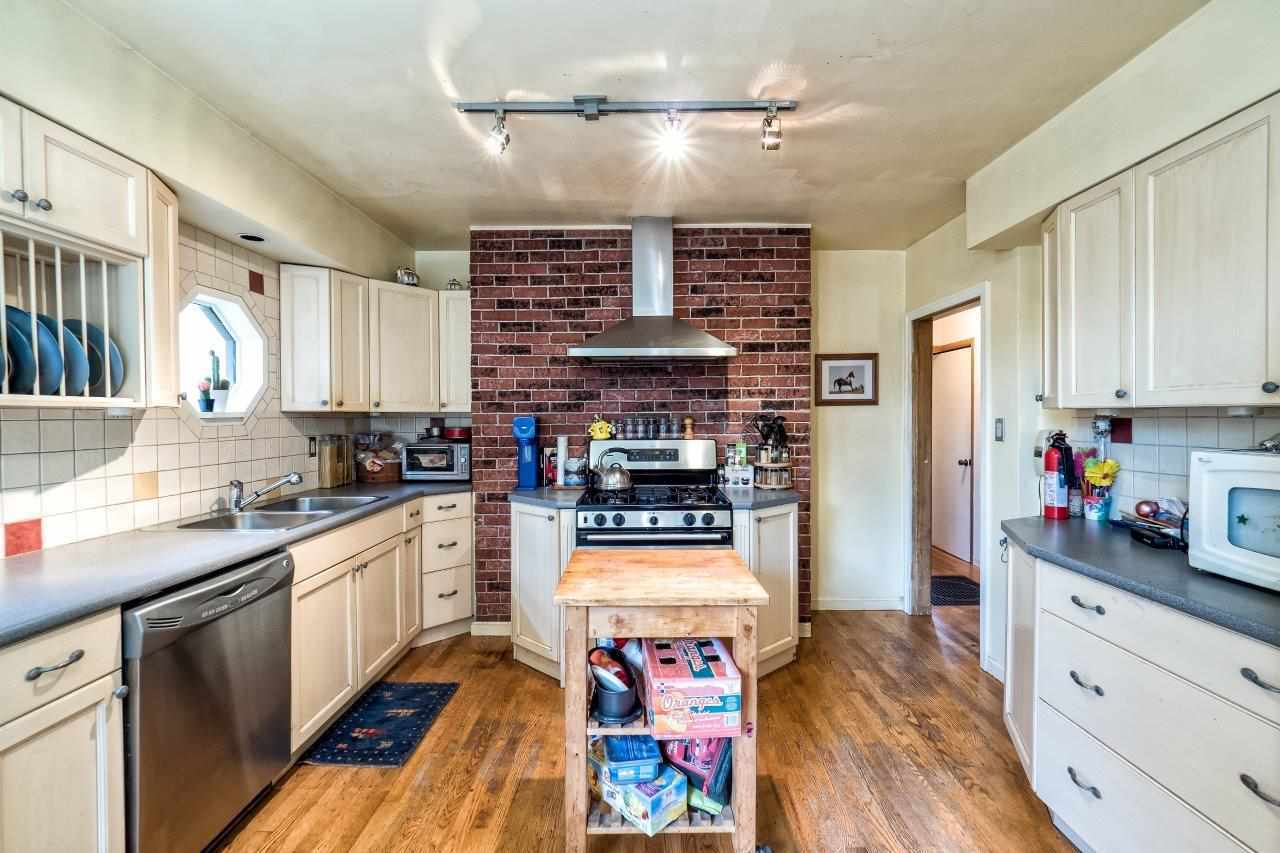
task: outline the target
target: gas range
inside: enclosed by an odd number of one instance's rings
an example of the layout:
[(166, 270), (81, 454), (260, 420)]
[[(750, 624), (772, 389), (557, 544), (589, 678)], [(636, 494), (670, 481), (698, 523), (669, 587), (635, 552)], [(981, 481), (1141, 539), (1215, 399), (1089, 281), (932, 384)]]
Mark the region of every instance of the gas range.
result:
[(632, 475), (632, 488), (612, 492), (597, 488), (594, 480), (576, 503), (577, 546), (604, 547), (677, 547), (732, 548), (732, 505), (716, 484), (716, 449), (713, 439), (662, 439), (658, 440), (607, 440), (590, 442), (589, 459), (592, 464), (620, 462)]

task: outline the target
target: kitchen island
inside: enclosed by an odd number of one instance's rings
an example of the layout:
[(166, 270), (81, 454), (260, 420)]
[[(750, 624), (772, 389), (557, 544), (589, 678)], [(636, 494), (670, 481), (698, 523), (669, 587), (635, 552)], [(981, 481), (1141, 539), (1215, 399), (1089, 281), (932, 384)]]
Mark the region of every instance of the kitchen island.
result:
[(757, 704), (757, 607), (768, 603), (769, 595), (733, 550), (663, 549), (578, 549), (570, 559), (554, 595), (554, 604), (565, 608), (563, 647), (565, 651), (565, 791), (566, 851), (585, 852), (588, 834), (638, 834), (638, 830), (603, 809), (590, 809), (586, 753), (589, 734), (647, 734), (645, 726), (630, 725), (624, 730), (589, 725), (587, 650), (595, 637), (731, 637), (733, 657), (741, 676), (742, 734), (733, 741), (732, 804), (713, 820), (697, 812), (684, 815), (661, 831), (685, 833), (732, 833), (735, 853), (752, 853), (757, 849), (755, 832)]

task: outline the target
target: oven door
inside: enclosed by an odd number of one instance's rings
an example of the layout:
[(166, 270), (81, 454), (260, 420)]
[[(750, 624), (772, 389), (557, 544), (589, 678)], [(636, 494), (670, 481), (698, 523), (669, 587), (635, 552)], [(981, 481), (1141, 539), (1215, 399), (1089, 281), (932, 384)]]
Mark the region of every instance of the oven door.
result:
[(1191, 454), (1190, 502), (1194, 510), (1189, 519), (1189, 561), (1192, 567), (1280, 591), (1280, 455), (1194, 450)]
[(407, 444), (402, 451), (402, 478), (408, 480), (452, 480), (469, 478), (469, 445), (464, 443), (431, 443), (429, 444)]
[(708, 530), (694, 531), (672, 530), (620, 530), (578, 529), (576, 540), (577, 547), (602, 547), (625, 548), (651, 547), (666, 548), (705, 548), (726, 549), (732, 547), (732, 530)]

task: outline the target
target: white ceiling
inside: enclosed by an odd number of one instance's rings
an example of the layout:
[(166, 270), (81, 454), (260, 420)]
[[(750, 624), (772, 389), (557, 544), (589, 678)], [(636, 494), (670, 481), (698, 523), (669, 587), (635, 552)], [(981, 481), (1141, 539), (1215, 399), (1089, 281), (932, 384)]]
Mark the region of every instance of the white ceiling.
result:
[[(1083, 93), (1204, 3), (1199, 0), (846, 0), (600, 2), (596, 0), (471, 0), (376, 2), (280, 0), (253, 3), (70, 0), (78, 7), (225, 113), (419, 249), (464, 248), (472, 224), (613, 223), (638, 214), (674, 215), (681, 222), (812, 222), (817, 246), (827, 248), (903, 248), (964, 210), (964, 179)], [(760, 151), (758, 115), (687, 116), (691, 152), (681, 163), (664, 162), (655, 152), (660, 116), (611, 116), (591, 125), (569, 116), (511, 117), (512, 148), (501, 159), (488, 156), (481, 143), (491, 118), (459, 115), (450, 106), (455, 99), (566, 99), (583, 92), (621, 99), (796, 98), (801, 109), (785, 116), (782, 151)]]

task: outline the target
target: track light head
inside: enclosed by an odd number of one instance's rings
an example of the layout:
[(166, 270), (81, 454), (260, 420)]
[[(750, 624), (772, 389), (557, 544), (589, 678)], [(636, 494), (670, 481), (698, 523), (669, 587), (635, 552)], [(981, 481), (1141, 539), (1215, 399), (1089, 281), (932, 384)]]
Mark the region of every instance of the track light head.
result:
[(782, 123), (775, 107), (770, 107), (762, 122), (761, 147), (763, 151), (775, 151), (780, 149), (782, 144)]
[(665, 117), (659, 145), (662, 154), (669, 159), (676, 159), (684, 155), (687, 140), (678, 112), (674, 110), (668, 110)]
[(510, 145), (510, 135), (506, 127), (504, 114), (500, 111), (496, 113), (496, 120), (493, 128), (489, 131), (486, 141), (486, 145), (491, 154), (496, 156), (504, 153)]

